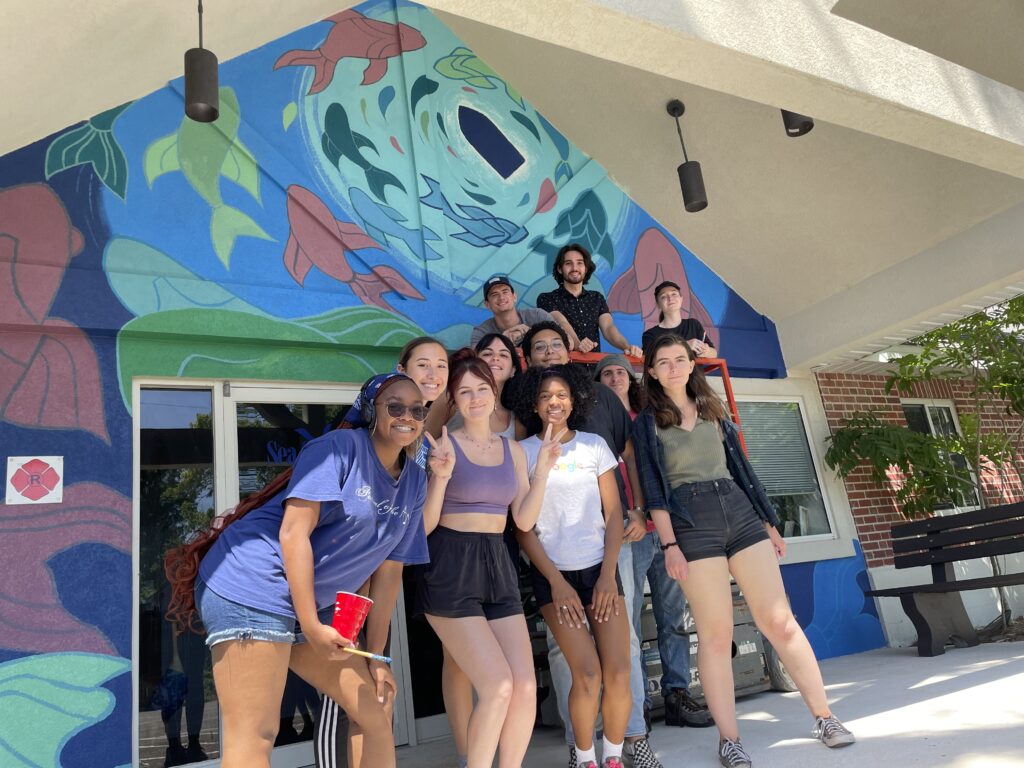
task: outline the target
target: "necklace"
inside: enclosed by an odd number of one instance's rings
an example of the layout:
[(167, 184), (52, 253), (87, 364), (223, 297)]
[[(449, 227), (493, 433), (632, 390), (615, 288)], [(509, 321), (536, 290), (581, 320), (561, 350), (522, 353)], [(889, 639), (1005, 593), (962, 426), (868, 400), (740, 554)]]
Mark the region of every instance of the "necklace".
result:
[(492, 432), (489, 436), (487, 442), (482, 444), (477, 440), (470, 436), (467, 431), (463, 429), (460, 436), (476, 448), (482, 453), (485, 453), (495, 442), (495, 437)]

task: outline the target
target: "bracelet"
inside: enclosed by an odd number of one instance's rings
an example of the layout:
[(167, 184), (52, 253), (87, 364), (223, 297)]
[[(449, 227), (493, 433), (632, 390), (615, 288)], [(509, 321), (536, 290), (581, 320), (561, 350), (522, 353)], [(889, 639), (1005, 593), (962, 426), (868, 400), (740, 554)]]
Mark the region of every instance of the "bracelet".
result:
[(660, 548), (663, 552), (674, 546), (678, 546), (678, 542), (674, 540), (665, 544), (661, 544)]

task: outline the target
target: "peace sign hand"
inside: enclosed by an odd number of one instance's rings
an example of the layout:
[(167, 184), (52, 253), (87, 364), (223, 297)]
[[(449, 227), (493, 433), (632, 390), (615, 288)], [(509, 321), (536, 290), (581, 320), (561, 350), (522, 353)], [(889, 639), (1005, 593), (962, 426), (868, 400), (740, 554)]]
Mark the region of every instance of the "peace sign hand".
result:
[(429, 433), (425, 433), (431, 449), (428, 459), (428, 466), (432, 474), (440, 479), (447, 480), (451, 478), (455, 463), (455, 456), (450, 438), (447, 431), (447, 427), (442, 427), (442, 433), (440, 439), (436, 441)]
[(561, 438), (569, 431), (567, 427), (562, 429), (552, 438), (552, 426), (549, 422), (538, 453), (534, 476), (546, 476), (554, 465), (561, 454), (562, 449)]

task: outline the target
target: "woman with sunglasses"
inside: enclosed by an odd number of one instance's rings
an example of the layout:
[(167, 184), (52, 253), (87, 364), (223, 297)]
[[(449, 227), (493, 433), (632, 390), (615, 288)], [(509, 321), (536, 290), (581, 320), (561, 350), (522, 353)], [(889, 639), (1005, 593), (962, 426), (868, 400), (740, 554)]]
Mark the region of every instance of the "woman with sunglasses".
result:
[(305, 444), (294, 465), (257, 494), (243, 501), (223, 522), (190, 544), (167, 554), (166, 566), (173, 589), (169, 617), (189, 626), (198, 613), (207, 633), (222, 724), (223, 768), (268, 768), (279, 723), (281, 701), (289, 668), (339, 704), (348, 715), (355, 745), (350, 766), (395, 766), (390, 710), (397, 687), (389, 666), (344, 652), (356, 639), (341, 636), (330, 624), (337, 591), (358, 592), (365, 584), (374, 603), (366, 623), (366, 646), (373, 653), (383, 652), (404, 564), (425, 563), (428, 557), (422, 512), (427, 490), (424, 472), (414, 461), (427, 413), (420, 390), (409, 377), (395, 373), (370, 378), (359, 395), (354, 417), (364, 428), (334, 430)]
[(463, 423), (450, 433), (444, 428), (440, 439), (431, 441), (430, 476), (424, 512), (428, 530), (435, 519), (438, 524), (428, 539), (432, 563), (423, 570), (416, 597), (417, 613), (424, 616), (477, 691), (478, 701), (468, 722), (467, 765), (471, 768), (490, 768), (497, 750), (500, 768), (519, 768), (525, 756), (535, 720), (536, 686), (532, 652), (519, 591), (518, 574), (503, 539), (509, 509), (517, 527), (528, 531), (535, 523), (540, 510), (547, 474), (560, 453), (560, 443), (549, 435), (539, 446), (532, 483), (528, 477), (526, 457), (518, 443), (493, 433), (490, 421), (498, 389), (489, 365), (467, 347), (451, 357), (448, 398), (461, 417)]
[(635, 440), (643, 490), (660, 542), (668, 575), (679, 581), (692, 611), (699, 639), (697, 662), (704, 694), (720, 734), (719, 762), (727, 768), (748, 768), (753, 763), (740, 742), (736, 713), (732, 661), (733, 639), (733, 601), (729, 578), (734, 578), (744, 594), (756, 624), (780, 656), (815, 720), (814, 735), (828, 747), (852, 745), (855, 736), (832, 715), (814, 652), (792, 612), (785, 593), (778, 560), (785, 555), (785, 542), (776, 529), (779, 517), (740, 446), (737, 429), (696, 363), (696, 352), (681, 336), (667, 335), (655, 339), (645, 352), (644, 387), (649, 404), (635, 421)]

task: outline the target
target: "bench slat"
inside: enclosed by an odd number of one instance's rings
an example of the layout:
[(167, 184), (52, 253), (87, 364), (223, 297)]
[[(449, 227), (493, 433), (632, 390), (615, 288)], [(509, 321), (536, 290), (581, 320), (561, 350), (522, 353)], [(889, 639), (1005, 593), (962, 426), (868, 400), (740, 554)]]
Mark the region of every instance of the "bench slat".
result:
[(968, 545), (905, 555), (894, 558), (894, 565), (896, 569), (900, 569), (979, 558), (1017, 553), (1024, 551), (1024, 539), (1018, 537), (984, 542)]
[(917, 585), (866, 591), (865, 596), (897, 596), (910, 593), (938, 593), (991, 588), (1024, 584), (1024, 573), (1016, 573), (997, 576), (983, 577), (961, 581), (933, 584)]
[(898, 554), (962, 544), (972, 542), (982, 542), (1009, 536), (1024, 535), (1024, 517), (1017, 519), (955, 530), (949, 530), (924, 536), (894, 540), (892, 544), (893, 553)]
[(968, 512), (959, 513), (952, 515), (938, 516), (892, 526), (892, 539), (905, 538), (911, 536), (925, 535), (936, 531), (994, 522), (1007, 519), (1024, 516), (1024, 501), (1012, 504), (995, 506)]

